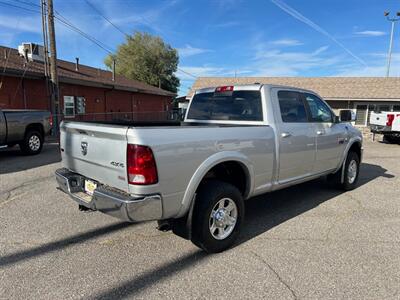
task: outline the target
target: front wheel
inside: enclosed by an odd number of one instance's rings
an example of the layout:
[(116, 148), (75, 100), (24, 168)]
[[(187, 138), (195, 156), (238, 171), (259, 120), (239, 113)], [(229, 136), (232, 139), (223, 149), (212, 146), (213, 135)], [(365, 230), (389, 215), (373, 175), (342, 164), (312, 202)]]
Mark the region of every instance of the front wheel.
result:
[(199, 189), (193, 213), (192, 234), (192, 242), (199, 247), (209, 253), (215, 253), (223, 251), (231, 247), (236, 240), (240, 232), (240, 229), (244, 219), (244, 203), (243, 198), (239, 190), (234, 186), (228, 183), (216, 180), (210, 180), (202, 185)]
[(33, 130), (29, 130), (25, 135), (25, 137), (23, 141), (19, 144), (21, 149), (24, 154), (29, 155), (34, 155), (40, 153), (42, 149), (44, 139), (42, 135), (39, 131)]
[[(345, 163), (336, 173), (329, 176), (328, 179), (332, 181), (338, 187), (346, 191), (352, 190), (356, 187), (359, 175), (360, 164), (360, 160), (359, 155), (355, 152), (352, 151), (348, 153)], [(343, 181), (342, 183), (341, 176), (343, 171)]]

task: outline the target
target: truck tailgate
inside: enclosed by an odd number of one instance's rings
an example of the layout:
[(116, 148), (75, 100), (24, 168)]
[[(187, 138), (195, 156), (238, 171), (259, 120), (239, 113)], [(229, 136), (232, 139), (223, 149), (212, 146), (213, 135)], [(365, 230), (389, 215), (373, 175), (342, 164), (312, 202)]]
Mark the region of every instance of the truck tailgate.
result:
[(74, 122), (62, 122), (61, 129), (60, 145), (63, 165), (65, 168), (106, 185), (109, 185), (124, 191), (128, 191), (128, 187), (126, 165), (126, 155), (127, 143), (126, 134), (129, 126), (123, 126)]
[(387, 113), (378, 113), (372, 112), (370, 116), (370, 124), (373, 125), (386, 126), (387, 117)]

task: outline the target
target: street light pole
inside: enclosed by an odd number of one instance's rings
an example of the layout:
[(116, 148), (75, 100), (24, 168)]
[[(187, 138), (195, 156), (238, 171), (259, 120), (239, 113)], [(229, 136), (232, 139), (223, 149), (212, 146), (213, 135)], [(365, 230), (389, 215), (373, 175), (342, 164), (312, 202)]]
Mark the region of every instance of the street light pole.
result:
[(400, 12), (397, 12), (397, 18), (390, 18), (389, 15), (390, 14), (389, 12), (385, 12), (384, 14), (387, 18), (387, 20), (391, 22), (391, 30), (390, 39), (388, 56), (387, 63), (386, 77), (389, 77), (390, 71), (391, 60), (393, 44), (394, 31), (395, 27), (395, 22), (399, 21), (400, 20), (399, 15), (400, 17)]

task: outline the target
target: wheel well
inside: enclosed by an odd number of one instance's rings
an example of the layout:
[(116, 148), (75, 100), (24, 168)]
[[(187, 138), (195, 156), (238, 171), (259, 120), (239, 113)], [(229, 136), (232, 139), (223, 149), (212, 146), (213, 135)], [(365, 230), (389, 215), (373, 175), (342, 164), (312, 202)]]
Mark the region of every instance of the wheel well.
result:
[(361, 160), (361, 144), (358, 142), (356, 142), (352, 144), (348, 152), (355, 152)]
[(39, 131), (39, 132), (42, 136), (43, 138), (44, 136), (44, 129), (42, 124), (38, 123), (32, 123), (34, 124), (30, 124), (26, 127), (25, 132), (25, 136), (30, 130), (34, 130)]
[(208, 179), (217, 179), (222, 181), (227, 182), (235, 186), (241, 193), (245, 197), (249, 190), (248, 173), (247, 169), (242, 163), (235, 161), (228, 161), (219, 164), (210, 169), (204, 177), (201, 183), (202, 183)]

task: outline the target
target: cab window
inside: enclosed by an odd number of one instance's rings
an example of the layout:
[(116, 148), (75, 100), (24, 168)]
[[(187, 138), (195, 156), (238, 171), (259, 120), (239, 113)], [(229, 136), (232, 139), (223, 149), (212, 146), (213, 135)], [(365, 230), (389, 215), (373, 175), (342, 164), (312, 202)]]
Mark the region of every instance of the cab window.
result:
[(286, 123), (300, 123), (308, 121), (306, 110), (301, 94), (299, 92), (289, 91), (278, 91), (278, 97), (282, 121)]
[(311, 117), (311, 121), (314, 122), (333, 122), (333, 116), (332, 112), (327, 104), (318, 97), (312, 94), (305, 93), (304, 95), (310, 111)]

